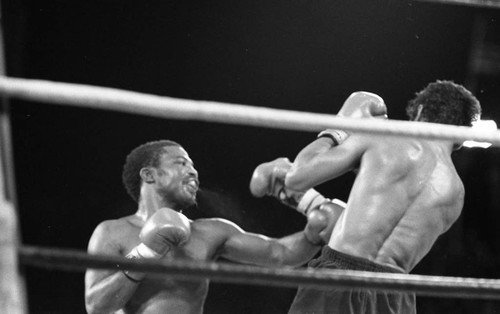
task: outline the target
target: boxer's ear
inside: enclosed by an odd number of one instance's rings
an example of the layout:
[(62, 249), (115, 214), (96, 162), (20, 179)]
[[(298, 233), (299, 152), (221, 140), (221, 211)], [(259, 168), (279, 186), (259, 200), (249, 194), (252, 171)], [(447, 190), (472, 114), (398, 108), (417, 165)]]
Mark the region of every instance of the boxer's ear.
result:
[(141, 178), (143, 181), (144, 182), (149, 183), (153, 183), (155, 182), (154, 175), (154, 169), (150, 167), (143, 167), (145, 168), (141, 168), (140, 173)]

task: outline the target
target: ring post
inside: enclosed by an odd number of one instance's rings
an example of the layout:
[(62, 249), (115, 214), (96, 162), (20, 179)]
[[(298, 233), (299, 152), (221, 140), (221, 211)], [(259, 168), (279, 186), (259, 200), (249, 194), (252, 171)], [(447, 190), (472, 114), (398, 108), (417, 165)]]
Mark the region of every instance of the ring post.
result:
[[(6, 96), (2, 96), (0, 106), (0, 313), (25, 314), (27, 310), (24, 280), (20, 272), (21, 267), (18, 261), (18, 249), (19, 245), (18, 222), (16, 211), (16, 205), (14, 171), (11, 141), (11, 135), (9, 109), (8, 101)], [(4, 47), (3, 30), (0, 25), (0, 74), (5, 75)], [(0, 13), (0, 22), (3, 22), (2, 18)]]

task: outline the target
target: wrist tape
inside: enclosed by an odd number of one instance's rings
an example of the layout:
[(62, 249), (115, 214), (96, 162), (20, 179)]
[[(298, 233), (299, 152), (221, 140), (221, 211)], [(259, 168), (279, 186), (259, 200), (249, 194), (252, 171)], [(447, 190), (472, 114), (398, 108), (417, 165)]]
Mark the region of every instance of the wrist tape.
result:
[(343, 207), (345, 209), (347, 207), (347, 203), (338, 199), (333, 199), (328, 201), (336, 205)]
[(130, 275), (128, 270), (123, 270), (122, 272), (126, 278), (133, 282), (133, 283), (137, 283), (137, 284), (141, 283), (143, 279), (137, 279)]
[(317, 138), (325, 137), (329, 138), (333, 141), (334, 145), (335, 146), (340, 144), (346, 140), (349, 135), (347, 132), (340, 130), (330, 129), (326, 129), (318, 134)]
[[(140, 244), (132, 249), (125, 257), (130, 259), (143, 258), (158, 258), (162, 256), (163, 255), (159, 254), (151, 249), (143, 243), (140, 243)], [(128, 270), (122, 270), (123, 274), (131, 281), (135, 283), (139, 283), (141, 282), (143, 278), (139, 279), (132, 276)], [(144, 276), (143, 274), (142, 277)]]
[(304, 194), (301, 199), (296, 208), (297, 210), (298, 211), (304, 215), (308, 215), (307, 214), (311, 209), (319, 206), (325, 202), (326, 198), (314, 189), (308, 189)]
[(158, 258), (162, 256), (162, 255), (154, 251), (144, 244), (144, 243), (140, 243), (140, 244), (132, 249), (126, 256), (126, 258)]

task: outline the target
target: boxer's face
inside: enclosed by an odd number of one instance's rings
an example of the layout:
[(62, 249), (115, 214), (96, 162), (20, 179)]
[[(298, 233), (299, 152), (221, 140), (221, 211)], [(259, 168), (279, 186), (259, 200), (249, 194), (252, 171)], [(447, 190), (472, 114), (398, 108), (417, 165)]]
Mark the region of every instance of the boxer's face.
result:
[(196, 196), (199, 186), (198, 174), (191, 159), (186, 151), (182, 147), (176, 146), (165, 147), (165, 151), (160, 160), (160, 165), (156, 168), (157, 180), (157, 193), (168, 203), (172, 203), (182, 208), (196, 204)]

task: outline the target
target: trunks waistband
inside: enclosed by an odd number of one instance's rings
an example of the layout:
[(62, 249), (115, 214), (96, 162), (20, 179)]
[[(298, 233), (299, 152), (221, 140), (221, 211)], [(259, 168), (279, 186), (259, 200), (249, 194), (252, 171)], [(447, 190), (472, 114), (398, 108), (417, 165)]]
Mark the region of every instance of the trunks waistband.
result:
[(334, 264), (340, 269), (356, 270), (363, 271), (379, 272), (396, 273), (403, 273), (403, 272), (393, 267), (383, 265), (376, 263), (364, 258), (354, 256), (337, 251), (325, 245), (322, 250), (321, 259), (325, 259)]

